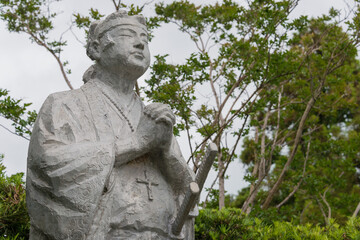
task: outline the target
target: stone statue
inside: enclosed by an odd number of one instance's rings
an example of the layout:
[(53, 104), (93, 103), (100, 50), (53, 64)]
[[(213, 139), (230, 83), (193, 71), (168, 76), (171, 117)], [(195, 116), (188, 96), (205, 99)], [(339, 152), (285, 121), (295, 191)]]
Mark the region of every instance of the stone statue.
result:
[(84, 85), (79, 89), (51, 94), (43, 104), (34, 127), (29, 148), (27, 178), (27, 201), (31, 222), (30, 240), (69, 240), (172, 239), (194, 239), (193, 223), (195, 211), (189, 213), (180, 234), (174, 235), (171, 231), (171, 225), (174, 221), (189, 185), (195, 178), (182, 156), (177, 143), (172, 133), (175, 117), (167, 105), (156, 103), (145, 106), (134, 91), (134, 84), (149, 66), (150, 59), (147, 30), (143, 16), (128, 16), (123, 10), (110, 15), (103, 21), (94, 22), (90, 27), (87, 51), (88, 56), (96, 62), (84, 75)]

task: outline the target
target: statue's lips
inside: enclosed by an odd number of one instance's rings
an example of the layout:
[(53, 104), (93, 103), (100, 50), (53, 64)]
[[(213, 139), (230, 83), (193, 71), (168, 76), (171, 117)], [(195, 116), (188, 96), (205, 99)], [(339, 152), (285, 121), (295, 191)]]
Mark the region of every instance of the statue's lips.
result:
[(141, 52), (132, 52), (131, 55), (133, 55), (137, 58), (141, 59), (145, 58), (144, 54)]

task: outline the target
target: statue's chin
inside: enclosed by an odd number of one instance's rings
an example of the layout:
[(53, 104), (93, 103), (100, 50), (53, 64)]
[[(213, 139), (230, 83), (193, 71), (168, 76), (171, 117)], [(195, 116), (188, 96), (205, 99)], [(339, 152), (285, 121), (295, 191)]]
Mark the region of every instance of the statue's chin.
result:
[(101, 68), (107, 69), (112, 72), (125, 73), (128, 75), (130, 75), (134, 78), (136, 78), (140, 77), (145, 73), (149, 66), (149, 64), (136, 62), (127, 62), (124, 64), (109, 64), (101, 62), (98, 62), (99, 65), (103, 67)]
[(123, 69), (126, 69), (126, 72), (130, 73), (133, 76), (137, 78), (141, 77), (146, 71), (148, 69), (149, 65), (147, 64), (129, 63), (124, 66), (120, 67)]

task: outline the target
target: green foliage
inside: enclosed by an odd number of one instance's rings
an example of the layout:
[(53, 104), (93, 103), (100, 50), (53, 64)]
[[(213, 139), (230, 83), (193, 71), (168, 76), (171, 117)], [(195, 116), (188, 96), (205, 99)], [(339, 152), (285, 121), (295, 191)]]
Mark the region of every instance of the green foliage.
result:
[(152, 67), (151, 79), (147, 80), (149, 84), (149, 88), (144, 91), (149, 98), (171, 105), (170, 106), (181, 119), (180, 123), (177, 123), (174, 129), (175, 135), (179, 135), (180, 131), (187, 129), (195, 122), (191, 117), (191, 108), (196, 97), (194, 95), (194, 87), (190, 84), (184, 88), (181, 81), (187, 81), (192, 75), (191, 66), (187, 65), (172, 65), (166, 64), (166, 56), (155, 56), (156, 60)]
[(42, 9), (46, 4), (46, 0), (34, 0), (30, 1), (26, 0), (0, 0), (0, 18), (5, 21), (10, 32), (39, 32), (39, 35), (43, 37), (51, 30), (54, 28), (50, 19), (54, 18), (56, 15), (45, 16)]
[(21, 99), (17, 100), (9, 96), (9, 91), (0, 88), (0, 116), (10, 120), (14, 123), (12, 123), (15, 129), (15, 133), (20, 136), (27, 138), (31, 135), (32, 127), (36, 119), (37, 115), (36, 111), (29, 111), (28, 108), (32, 103), (22, 103)]
[[(357, 204), (356, 191), (360, 185), (356, 176), (357, 152), (357, 137), (358, 121), (353, 124), (358, 112), (358, 72), (359, 64), (356, 59), (359, 42), (359, 28), (355, 23), (359, 21), (359, 12), (354, 12), (354, 19), (348, 19), (346, 32), (340, 24), (341, 12), (332, 8), (328, 14), (315, 18), (303, 16), (293, 19), (288, 17), (297, 4), (296, 0), (269, 1), (253, 0), (241, 5), (234, 1), (227, 0), (213, 4), (198, 5), (186, 0), (169, 3), (158, 3), (155, 8), (156, 16), (149, 19), (152, 28), (164, 24), (173, 23), (194, 42), (198, 51), (191, 53), (180, 65), (168, 61), (168, 55), (156, 56), (145, 93), (150, 100), (169, 104), (180, 120), (175, 129), (175, 134), (186, 130), (195, 158), (194, 164), (198, 166), (204, 144), (211, 140), (216, 142), (221, 151), (214, 165), (215, 170), (223, 173), (219, 177), (224, 179), (228, 163), (239, 157), (247, 166), (246, 182), (260, 186), (251, 205), (257, 215), (264, 199), (270, 199), (270, 204), (265, 207), (281, 205), (285, 220), (303, 221), (314, 223), (323, 217), (322, 210), (328, 211), (327, 202), (332, 209), (332, 216), (343, 223)], [(210, 206), (216, 203), (214, 199), (224, 193), (224, 188), (218, 192), (210, 191)], [(240, 154), (236, 153), (239, 138), (243, 136), (243, 149)], [(299, 189), (286, 203), (282, 202), (295, 188)], [(345, 198), (349, 207), (345, 210), (340, 204), (340, 198)], [(280, 184), (271, 196), (268, 192), (278, 180)], [(302, 212), (307, 203), (310, 210)], [(310, 142), (308, 155), (306, 148)], [(255, 137), (250, 130), (256, 131)], [(293, 141), (298, 134), (299, 140)], [(207, 88), (212, 90), (204, 93)]]
[(303, 225), (297, 225), (293, 223), (284, 221), (275, 221), (265, 222), (260, 219), (245, 215), (238, 209), (226, 208), (220, 211), (206, 209), (200, 211), (199, 215), (196, 219), (195, 224), (195, 231), (196, 239), (206, 240), (211, 239), (215, 240), (222, 239), (238, 239), (281, 240), (301, 240), (305, 239), (314, 240), (340, 240), (338, 239), (351, 240), (360, 239), (360, 218), (351, 218), (343, 225), (339, 225), (333, 220), (331, 220), (329, 226), (323, 227), (316, 225), (307, 224)]
[(27, 33), (32, 41), (33, 41), (40, 45), (46, 45), (48, 48), (48, 50), (54, 53), (59, 53), (62, 51), (62, 47), (66, 45), (66, 41), (48, 41), (48, 35), (51, 30), (53, 30), (53, 20), (57, 14), (48, 12), (44, 9), (48, 5), (48, 1), (44, 0), (34, 0), (30, 1), (26, 0), (0, 0), (0, 19), (7, 23), (7, 27), (9, 32), (23, 33)]
[[(74, 19), (75, 18), (73, 22), (77, 28), (82, 29), (84, 32), (87, 39), (88, 35), (88, 34), (91, 23), (95, 21), (101, 20), (106, 16), (102, 14), (101, 14), (98, 9), (91, 8), (90, 7), (88, 16), (85, 16), (78, 13), (73, 14)], [(128, 15), (134, 15), (141, 14), (145, 5), (141, 6), (139, 6), (132, 4), (128, 5), (123, 3), (120, 0), (119, 4), (120, 3), (119, 5), (114, 2), (116, 10), (117, 10), (121, 7), (126, 9), (128, 13)], [(150, 27), (151, 29), (151, 24)]]
[(74, 22), (79, 29), (83, 29), (85, 33), (86, 38), (87, 37), (91, 22), (95, 21), (100, 20), (105, 16), (101, 14), (100, 13), (97, 9), (95, 9), (91, 8), (89, 11), (89, 16), (84, 16), (78, 13), (73, 15), (75, 18)]
[(28, 239), (29, 235), (29, 230), (30, 224), (26, 206), (26, 199), (25, 188), (23, 178), (24, 173), (19, 173), (12, 175), (8, 178), (5, 174), (5, 167), (2, 163), (3, 155), (0, 155), (0, 239)]
[[(216, 160), (213, 168), (224, 173), (219, 176), (220, 180), (225, 178), (228, 164), (239, 157), (237, 153), (240, 137), (249, 134), (247, 120), (251, 115), (261, 110), (262, 106), (266, 101), (260, 100), (254, 104), (258, 94), (265, 89), (274, 89), (281, 81), (285, 81), (295, 73), (301, 63), (297, 58), (299, 54), (289, 51), (287, 47), (288, 32), (306, 20), (289, 23), (287, 16), (296, 5), (295, 1), (248, 1), (248, 6), (241, 5), (234, 1), (228, 0), (212, 4), (197, 5), (185, 0), (173, 2), (169, 4), (159, 3), (155, 8), (156, 15), (149, 20), (152, 27), (158, 27), (162, 24), (174, 23), (178, 27), (179, 31), (187, 35), (196, 47), (198, 51), (193, 52), (180, 64), (169, 63), (167, 59), (168, 55), (156, 56), (156, 60), (152, 66), (151, 77), (146, 80), (147, 86), (144, 90), (148, 98), (152, 101), (167, 103), (172, 107), (179, 120), (175, 130), (175, 134), (185, 130), (188, 136), (189, 144), (195, 157), (194, 164), (199, 166), (199, 160), (205, 146), (211, 141), (216, 142), (221, 152)], [(224, 195), (224, 189), (220, 189), (219, 197)]]
[[(219, 203), (219, 190), (217, 189), (213, 189), (205, 188), (205, 190), (209, 192), (208, 195), (208, 199), (206, 203), (204, 202), (200, 203), (199, 205), (204, 208), (209, 209), (218, 209)], [(231, 206), (231, 205), (234, 200), (232, 195), (226, 194), (225, 197), (225, 202), (226, 206)]]
[(49, 39), (49, 34), (54, 27), (53, 25), (53, 21), (57, 14), (50, 11), (50, 5), (51, 1), (45, 0), (0, 0), (0, 19), (6, 22), (8, 31), (15, 33), (24, 33), (28, 35), (31, 41), (46, 49), (56, 60), (61, 70), (62, 75), (69, 88), (73, 89), (67, 75), (71, 74), (71, 70), (64, 67), (68, 64), (68, 61), (63, 61), (60, 59), (60, 55), (67, 43), (60, 35), (59, 40), (53, 40)]
[[(301, 17), (289, 23), (288, 27), (292, 30), (292, 35), (285, 42), (289, 48), (279, 57), (296, 67), (294, 73), (285, 77), (276, 84), (272, 88), (262, 92), (257, 102), (258, 112), (251, 116), (250, 127), (257, 132), (257, 136), (247, 135), (243, 143), (244, 149), (241, 154), (241, 160), (248, 166), (246, 180), (254, 186), (260, 182), (261, 186), (251, 207), (252, 214), (263, 219), (264, 209), (268, 207), (280, 208), (275, 214), (281, 216), (281, 220), (315, 224), (328, 222), (328, 218), (334, 218), (343, 225), (352, 214), (358, 202), (358, 191), (360, 182), (356, 172), (358, 159), (358, 128), (356, 122), (358, 118), (358, 73), (359, 63), (356, 58), (359, 39), (344, 31), (338, 22), (339, 12), (331, 8), (329, 14), (311, 19)], [(259, 166), (261, 159), (265, 159), (267, 177), (260, 180)], [(264, 134), (265, 149), (261, 149), (261, 138)], [(283, 63), (279, 63), (276, 71), (282, 71)], [(270, 199), (271, 204), (265, 207), (263, 203)], [(280, 183), (279, 188), (275, 190), (275, 183)], [(300, 136), (299, 141), (295, 143), (296, 136)], [(281, 202), (289, 196), (287, 202)], [(274, 189), (275, 195), (269, 194)], [(270, 118), (265, 122), (268, 113)]]
[(195, 221), (195, 238), (198, 239), (247, 239), (241, 237), (248, 232), (247, 223), (243, 221), (247, 217), (238, 209), (228, 209), (226, 208), (220, 211), (214, 209), (210, 209), (200, 210), (199, 215)]

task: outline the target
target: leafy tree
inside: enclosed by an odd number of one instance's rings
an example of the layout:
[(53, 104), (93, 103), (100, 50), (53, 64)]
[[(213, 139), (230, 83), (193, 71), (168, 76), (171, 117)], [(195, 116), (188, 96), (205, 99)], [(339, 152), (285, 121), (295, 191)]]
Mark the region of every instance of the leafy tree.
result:
[[(156, 5), (156, 16), (149, 21), (154, 27), (162, 23), (173, 23), (194, 42), (198, 50), (187, 58), (184, 64), (167, 63), (167, 56), (156, 56), (156, 61), (152, 66), (152, 76), (147, 82), (149, 86), (144, 91), (151, 100), (169, 103), (181, 120), (177, 125), (176, 132), (186, 130), (192, 155), (190, 159), (196, 171), (205, 146), (211, 140), (218, 144), (219, 153), (214, 168), (218, 170), (219, 186), (219, 208), (223, 208), (225, 201), (224, 179), (226, 171), (230, 163), (237, 157), (238, 145), (242, 136), (249, 136), (249, 128), (256, 130), (252, 141), (246, 141), (252, 144), (253, 150), (245, 149), (242, 154), (253, 152), (251, 160), (244, 160), (252, 163), (251, 174), (247, 179), (251, 182), (250, 192), (241, 209), (249, 213), (264, 180), (268, 177), (267, 185), (270, 189), (262, 207), (267, 209), (278, 192), (293, 162), (298, 163), (298, 148), (306, 149), (306, 136), (318, 129), (313, 120), (319, 112), (327, 112), (326, 108), (334, 105), (340, 109), (344, 107), (341, 103), (341, 89), (347, 89), (341, 79), (347, 80), (347, 71), (356, 69), (356, 48), (359, 44), (357, 23), (358, 13), (348, 24), (348, 32), (343, 32), (339, 22), (340, 12), (334, 9), (330, 10), (329, 14), (315, 19), (308, 19), (305, 15), (290, 21), (289, 15), (299, 1), (256, 1), (248, 1), (248, 6), (241, 6), (232, 1), (225, 1), (212, 5), (197, 6), (187, 1), (178, 1), (167, 5), (163, 4)], [(337, 97), (327, 97), (330, 88), (339, 90)], [(298, 183), (304, 176), (301, 171), (293, 181)], [(288, 155), (281, 154), (282, 149), (289, 149)], [(320, 108), (313, 116), (313, 107)], [(274, 163), (276, 167), (272, 173), (269, 172)], [(305, 149), (303, 160), (307, 157)], [(211, 89), (205, 93), (204, 89)]]
[(61, 52), (63, 51), (63, 47), (67, 45), (67, 42), (63, 40), (61, 36), (56, 40), (50, 39), (49, 34), (53, 29), (53, 20), (57, 14), (43, 9), (47, 9), (52, 1), (46, 0), (0, 0), (0, 19), (6, 22), (8, 31), (18, 33), (24, 33), (28, 35), (31, 41), (46, 49), (55, 59), (60, 67), (61, 73), (66, 83), (71, 90), (73, 88), (68, 77), (72, 70), (65, 68), (69, 61), (61, 61)]
[(36, 119), (37, 115), (36, 111), (31, 111), (27, 109), (32, 103), (22, 103), (22, 99), (15, 99), (9, 96), (9, 91), (5, 89), (0, 89), (0, 116), (4, 118), (8, 119), (12, 121), (12, 125), (15, 130), (13, 131), (1, 125), (0, 126), (13, 133), (28, 140), (31, 134), (32, 127)]
[[(359, 63), (356, 59), (357, 52), (356, 48), (359, 44), (358, 31), (349, 21), (348, 32), (344, 32), (337, 22), (340, 13), (331, 8), (329, 15), (323, 16), (316, 19), (303, 19), (303, 24), (297, 30), (289, 41), (289, 51), (295, 59), (300, 72), (288, 81), (281, 82), (276, 92), (266, 92), (259, 100), (259, 104), (263, 104), (263, 110), (254, 115), (251, 123), (256, 133), (254, 138), (248, 137), (244, 144), (245, 149), (242, 154), (242, 158), (245, 163), (249, 164), (251, 173), (248, 178), (252, 183), (248, 197), (242, 207), (243, 211), (251, 212), (251, 205), (257, 205), (265, 209), (271, 206), (278, 208), (285, 206), (284, 211), (279, 210), (288, 217), (287, 221), (296, 218), (303, 223), (304, 214), (309, 213), (313, 219), (309, 219), (304, 221), (319, 221), (319, 216), (323, 215), (326, 222), (332, 217), (332, 205), (340, 209), (335, 212), (336, 218), (345, 221), (358, 204), (358, 197), (359, 181), (356, 174), (358, 147), (356, 117), (358, 110), (357, 98), (358, 94), (357, 84)], [(340, 206), (339, 198), (347, 202), (347, 209)], [(269, 191), (261, 190), (261, 186), (267, 186)], [(358, 15), (354, 15), (353, 23), (357, 21)], [(332, 193), (331, 200), (326, 196)], [(270, 171), (271, 166), (274, 170)]]
[[(191, 160), (195, 171), (198, 167), (206, 145), (210, 140), (217, 144), (219, 152), (214, 168), (218, 171), (219, 187), (219, 208), (224, 207), (225, 197), (224, 181), (226, 177), (226, 171), (230, 163), (238, 157), (239, 144), (241, 137), (248, 134), (248, 121), (250, 116), (257, 112), (259, 107), (254, 104), (265, 89), (274, 89), (282, 79), (290, 78), (298, 69), (286, 57), (287, 52), (283, 46), (286, 42), (288, 37), (288, 31), (294, 26), (287, 22), (288, 16), (299, 1), (248, 1), (248, 6), (243, 6), (233, 1), (227, 0), (219, 4), (198, 6), (187, 1), (177, 1), (167, 5), (158, 3), (155, 10), (157, 15), (148, 22), (157, 27), (161, 23), (173, 23), (177, 25), (180, 31), (188, 35), (198, 49), (187, 58), (184, 64), (171, 64), (166, 61), (166, 56), (156, 56), (156, 60), (152, 67), (151, 78), (147, 80), (148, 86), (144, 91), (151, 100), (168, 103), (175, 111), (180, 120), (176, 127), (176, 133), (183, 130), (187, 132), (189, 145), (192, 152)], [(280, 32), (281, 28), (286, 30)]]

